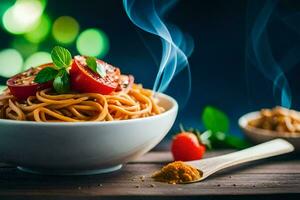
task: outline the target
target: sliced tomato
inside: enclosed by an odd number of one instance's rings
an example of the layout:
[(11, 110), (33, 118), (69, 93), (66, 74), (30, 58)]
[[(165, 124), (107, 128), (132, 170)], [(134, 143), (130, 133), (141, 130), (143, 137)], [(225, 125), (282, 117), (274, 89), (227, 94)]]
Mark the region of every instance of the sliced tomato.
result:
[(130, 75), (121, 75), (118, 82), (118, 88), (117, 86), (116, 91), (122, 91), (126, 93), (131, 89), (134, 82), (134, 76)]
[(25, 100), (30, 96), (34, 96), (38, 90), (52, 87), (52, 81), (43, 84), (35, 83), (34, 80), (36, 76), (40, 71), (46, 67), (50, 67), (53, 66), (53, 63), (47, 63), (34, 68), (31, 68), (24, 72), (18, 74), (14, 76), (7, 81), (7, 85), (9, 89), (11, 94), (17, 98), (19, 100)]
[(98, 93), (106, 95), (112, 92), (116, 89), (118, 85), (118, 81), (120, 76), (120, 72), (119, 68), (113, 67), (115, 66), (110, 65), (103, 61), (98, 59), (96, 64), (99, 64), (103, 66), (106, 72), (106, 76), (102, 77), (98, 74), (92, 71), (86, 64), (86, 58), (83, 56), (76, 56), (73, 60), (72, 66), (69, 72), (70, 72), (71, 88), (76, 91), (86, 93)]

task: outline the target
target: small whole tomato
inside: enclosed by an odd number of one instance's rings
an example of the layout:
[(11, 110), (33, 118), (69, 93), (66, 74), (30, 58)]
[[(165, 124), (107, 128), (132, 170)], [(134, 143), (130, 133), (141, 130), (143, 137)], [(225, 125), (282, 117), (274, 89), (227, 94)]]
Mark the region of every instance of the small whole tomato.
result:
[(185, 161), (198, 160), (202, 158), (206, 150), (206, 149), (205, 145), (201, 143), (199, 138), (193, 133), (189, 132), (182, 132), (178, 134), (173, 138), (171, 146), (171, 150), (173, 157), (175, 161)]

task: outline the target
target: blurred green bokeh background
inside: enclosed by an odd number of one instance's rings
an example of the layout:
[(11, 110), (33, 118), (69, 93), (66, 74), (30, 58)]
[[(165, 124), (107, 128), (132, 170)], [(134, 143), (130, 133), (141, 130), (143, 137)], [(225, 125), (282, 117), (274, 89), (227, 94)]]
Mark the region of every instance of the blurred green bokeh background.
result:
[[(9, 47), (0, 50), (0, 77), (7, 78), (31, 67), (47, 62), (51, 62), (51, 58), (49, 53), (54, 45), (61, 45), (69, 48), (76, 49), (77, 53), (102, 58), (108, 53), (109, 47), (109, 40), (106, 33), (98, 27), (81, 28), (80, 24), (74, 16), (54, 16), (47, 13), (47, 9), (48, 0), (1, 0), (0, 5), (1, 30), (11, 35), (11, 39)], [(10, 63), (8, 68), (6, 63)], [(5, 86), (0, 86), (0, 90)]]

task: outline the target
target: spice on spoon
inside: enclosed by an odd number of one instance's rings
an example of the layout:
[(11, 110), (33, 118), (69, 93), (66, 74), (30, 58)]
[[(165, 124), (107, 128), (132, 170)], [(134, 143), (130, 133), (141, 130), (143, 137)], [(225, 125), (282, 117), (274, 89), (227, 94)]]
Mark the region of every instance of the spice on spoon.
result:
[(155, 180), (161, 182), (166, 182), (170, 184), (176, 184), (181, 183), (190, 182), (198, 180), (202, 177), (202, 172), (195, 168), (181, 161), (177, 161), (170, 163), (165, 166), (159, 171), (153, 174), (152, 177)]

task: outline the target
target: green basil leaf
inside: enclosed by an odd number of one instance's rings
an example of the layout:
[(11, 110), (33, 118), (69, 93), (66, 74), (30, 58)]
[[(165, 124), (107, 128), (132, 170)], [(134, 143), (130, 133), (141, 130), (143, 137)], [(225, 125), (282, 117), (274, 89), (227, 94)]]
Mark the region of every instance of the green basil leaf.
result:
[(238, 137), (231, 134), (226, 134), (225, 141), (224, 139), (225, 144), (226, 144), (230, 147), (238, 149), (243, 149), (251, 146), (251, 144), (245, 140), (242, 139)]
[(87, 57), (86, 61), (87, 65), (93, 72), (98, 73), (97, 70), (97, 65), (96, 58), (92, 57)]
[(204, 125), (207, 130), (211, 130), (213, 133), (220, 132), (226, 133), (229, 129), (229, 119), (226, 114), (216, 108), (210, 106), (206, 106), (204, 110), (202, 116), (202, 120)]
[(97, 63), (97, 69), (96, 69), (98, 74), (103, 78), (106, 76), (106, 70), (104, 66), (102, 65), (104, 64), (101, 64)]
[(60, 94), (67, 93), (70, 89), (70, 80), (68, 72), (64, 69), (61, 69), (56, 76), (53, 83), (53, 86), (57, 93), (58, 92)]
[(250, 142), (249, 144), (247, 141), (232, 134), (226, 133), (218, 132), (216, 133), (212, 133), (208, 139), (210, 142), (213, 149), (231, 148), (242, 149), (250, 146)]
[(59, 46), (55, 46), (51, 52), (51, 57), (53, 61), (53, 62), (58, 69), (66, 68), (70, 66), (72, 59), (71, 53), (65, 48)]
[(223, 132), (215, 132), (214, 135), (215, 139), (222, 142), (223, 141), (226, 139), (227, 134)]
[(218, 132), (214, 133), (209, 130), (210, 134), (211, 133), (208, 138), (209, 141), (211, 145), (212, 149), (218, 149), (227, 148), (230, 146), (224, 142), (226, 137), (226, 134), (221, 132)]
[(55, 69), (51, 67), (47, 67), (43, 69), (36, 75), (36, 76), (34, 80), (34, 82), (39, 83), (45, 83), (54, 79), (55, 79), (55, 78), (58, 73), (59, 72)]

